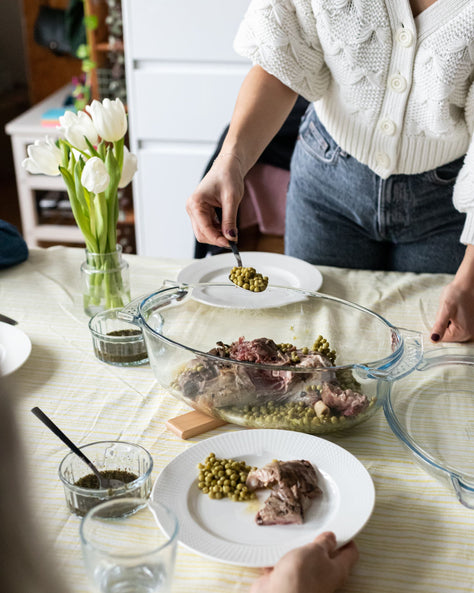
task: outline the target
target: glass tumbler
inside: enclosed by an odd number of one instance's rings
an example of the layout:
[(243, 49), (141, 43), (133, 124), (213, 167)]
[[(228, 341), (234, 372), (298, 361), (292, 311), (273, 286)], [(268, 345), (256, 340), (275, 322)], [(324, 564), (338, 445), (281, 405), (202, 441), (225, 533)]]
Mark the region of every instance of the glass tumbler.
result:
[(109, 364), (117, 366), (138, 366), (148, 363), (148, 354), (142, 331), (134, 325), (120, 319), (119, 315), (121, 308), (106, 310), (98, 313), (89, 320), (89, 326), (95, 355), (100, 360)]
[(101, 593), (170, 593), (176, 556), (178, 528), (178, 520), (172, 511), (159, 503), (139, 498), (123, 498), (105, 502), (91, 509), (81, 521), (80, 530), (81, 543), (85, 565), (89, 577)]

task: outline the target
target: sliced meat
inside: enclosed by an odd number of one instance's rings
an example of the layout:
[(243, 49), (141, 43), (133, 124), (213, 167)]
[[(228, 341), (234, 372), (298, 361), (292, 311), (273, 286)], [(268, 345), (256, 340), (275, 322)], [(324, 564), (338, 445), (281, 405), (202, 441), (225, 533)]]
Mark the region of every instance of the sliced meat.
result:
[(229, 349), (229, 358), (239, 361), (254, 362), (262, 364), (276, 364), (281, 365), (290, 364), (290, 358), (288, 354), (281, 351), (273, 340), (266, 338), (260, 338), (249, 341), (241, 336), (237, 341), (232, 343)]
[(217, 375), (210, 380), (206, 381), (202, 388), (201, 388), (190, 397), (200, 406), (211, 411), (215, 408), (219, 408), (233, 405), (242, 406), (255, 401), (256, 396), (253, 385), (246, 371), (243, 367), (239, 367), (222, 365), (219, 369)]
[(258, 525), (269, 525), (302, 524), (304, 519), (303, 512), (303, 508), (299, 500), (291, 501), (281, 498), (278, 493), (272, 492), (265, 502), (264, 506), (256, 515), (255, 520)]
[(305, 460), (283, 461), (275, 460), (263, 467), (249, 472), (247, 479), (247, 486), (251, 491), (262, 488), (269, 488), (273, 491), (266, 501), (264, 506), (256, 516), (256, 522), (260, 525), (303, 523), (304, 513), (312, 499), (321, 494), (315, 469), (310, 462)]
[(321, 399), (331, 409), (338, 412), (343, 416), (354, 416), (359, 414), (367, 408), (369, 404), (369, 401), (366, 395), (357, 392), (350, 389), (343, 390), (339, 385), (332, 383), (323, 383), (321, 391)]

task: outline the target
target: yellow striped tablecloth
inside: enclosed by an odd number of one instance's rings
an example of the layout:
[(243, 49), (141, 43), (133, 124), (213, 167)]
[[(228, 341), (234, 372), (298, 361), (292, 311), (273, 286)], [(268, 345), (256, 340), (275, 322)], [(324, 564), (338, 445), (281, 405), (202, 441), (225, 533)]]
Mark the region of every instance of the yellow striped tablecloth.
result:
[[(59, 462), (66, 453), (64, 446), (29, 412), (37, 404), (54, 419), (75, 442), (82, 444), (98, 440), (121, 439), (139, 443), (150, 451), (154, 459), (154, 479), (169, 461), (192, 444), (209, 436), (236, 429), (229, 425), (184, 442), (165, 428), (165, 421), (189, 410), (187, 406), (171, 397), (157, 384), (150, 367), (120, 368), (101, 363), (94, 356), (81, 300), (79, 267), (85, 255), (81, 249), (55, 247), (47, 249), (32, 249), (28, 262), (0, 272), (0, 312), (19, 320), (19, 326), (32, 340), (32, 351), (28, 360), (14, 375), (16, 385), (17, 413), (23, 438), (28, 441), (27, 462), (35, 495), (31, 502), (40, 518), (58, 568), (66, 578), (72, 593), (85, 593), (92, 590), (83, 566), (78, 534), (80, 519), (66, 511), (62, 486), (57, 476)], [(379, 411), (371, 420), (342, 436), (330, 438), (359, 458), (371, 474), (376, 487), (376, 503), (372, 517), (356, 539), (360, 552), (360, 560), (343, 591), (354, 593), (443, 593), (474, 592), (474, 512), (461, 505), (448, 487), (436, 481), (416, 465), (388, 427), (383, 412)], [(320, 267), (324, 280), (321, 292), (356, 302), (382, 315), (397, 326), (421, 331), (427, 347), (430, 325), (434, 319), (441, 289), (450, 280), (449, 276), (421, 274), (371, 272)], [(179, 546), (173, 589), (174, 593), (246, 592), (259, 570), (212, 562)], [(192, 261), (125, 256), (130, 265), (132, 297), (155, 291), (165, 279), (175, 280), (180, 269)], [(474, 353), (473, 346), (465, 346), (467, 351)]]

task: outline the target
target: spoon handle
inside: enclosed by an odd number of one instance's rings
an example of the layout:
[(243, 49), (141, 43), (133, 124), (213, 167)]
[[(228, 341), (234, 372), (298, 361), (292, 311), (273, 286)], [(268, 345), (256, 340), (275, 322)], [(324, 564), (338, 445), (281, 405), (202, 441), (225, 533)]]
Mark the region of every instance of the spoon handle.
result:
[(17, 321), (5, 315), (1, 314), (0, 315), (0, 322), (9, 323), (7, 324), (16, 325), (19, 323)]
[(87, 464), (96, 476), (101, 477), (99, 471), (95, 466), (87, 457), (59, 428), (39, 407), (35, 407), (31, 409), (32, 413), (38, 418), (59, 438), (77, 455)]
[(230, 241), (229, 239), (229, 243), (233, 253), (238, 263), (238, 267), (242, 267), (242, 262), (240, 254), (238, 249), (237, 244), (235, 241)]

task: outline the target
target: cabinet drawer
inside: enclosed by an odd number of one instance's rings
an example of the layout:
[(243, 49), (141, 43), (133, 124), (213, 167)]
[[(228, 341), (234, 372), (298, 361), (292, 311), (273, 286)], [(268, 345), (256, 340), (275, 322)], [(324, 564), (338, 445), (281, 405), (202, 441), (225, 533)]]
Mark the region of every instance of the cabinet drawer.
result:
[(131, 120), (131, 132), (136, 140), (148, 140), (152, 139), (185, 141), (216, 142), (224, 128), (230, 120), (240, 86), (247, 71), (245, 67), (226, 72), (209, 69), (194, 69), (186, 71), (137, 70), (131, 76), (132, 84), (129, 86), (133, 108), (130, 114)]
[(166, 147), (142, 149), (138, 151), (139, 168), (134, 180), (134, 202), (137, 246), (139, 255), (186, 258), (194, 257), (194, 249), (195, 241), (191, 223), (185, 209), (185, 202), (197, 186), (211, 154), (209, 149), (202, 148), (194, 149), (170, 150)]
[(126, 50), (135, 60), (160, 59), (165, 60), (214, 61), (233, 62), (244, 60), (233, 51), (232, 43), (241, 20), (248, 5), (248, 0), (193, 0), (182, 2), (175, 0), (123, 0), (124, 22), (124, 33)]

